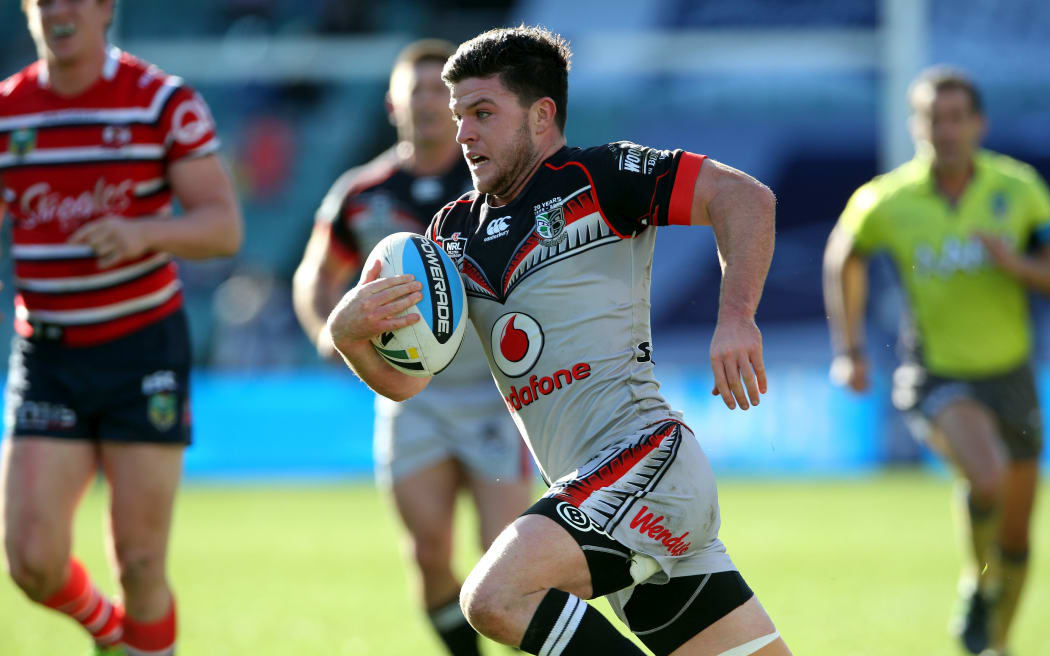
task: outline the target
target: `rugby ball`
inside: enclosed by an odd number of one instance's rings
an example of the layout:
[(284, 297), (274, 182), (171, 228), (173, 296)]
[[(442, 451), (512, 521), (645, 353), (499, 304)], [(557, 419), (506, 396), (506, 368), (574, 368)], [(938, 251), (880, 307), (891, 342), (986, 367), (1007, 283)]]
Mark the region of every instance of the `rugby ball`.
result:
[(368, 256), (365, 271), (370, 270), (376, 260), (381, 262), (380, 278), (409, 274), (422, 284), (421, 292), (424, 297), (418, 303), (404, 311), (402, 315), (415, 313), (421, 317), (420, 321), (405, 327), (373, 337), (371, 341), (377, 353), (398, 371), (415, 377), (428, 377), (440, 373), (454, 358), (462, 342), (467, 322), (467, 306), (465, 290), (456, 265), (437, 243), (420, 235), (407, 232), (390, 234), (380, 241)]

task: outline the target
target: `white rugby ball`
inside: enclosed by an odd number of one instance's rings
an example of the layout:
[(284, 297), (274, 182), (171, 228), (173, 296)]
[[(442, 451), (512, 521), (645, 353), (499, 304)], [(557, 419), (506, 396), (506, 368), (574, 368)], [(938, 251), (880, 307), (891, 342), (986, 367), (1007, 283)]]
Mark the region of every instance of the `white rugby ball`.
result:
[(437, 243), (420, 235), (407, 232), (390, 234), (379, 242), (368, 256), (365, 271), (370, 270), (375, 260), (381, 261), (380, 277), (390, 277), (410, 273), (421, 285), (422, 300), (401, 314), (420, 314), (420, 320), (413, 324), (372, 338), (371, 342), (378, 354), (398, 371), (415, 377), (429, 377), (439, 373), (448, 366), (455, 356), (462, 342), (467, 322), (467, 299), (458, 269), (452, 260)]

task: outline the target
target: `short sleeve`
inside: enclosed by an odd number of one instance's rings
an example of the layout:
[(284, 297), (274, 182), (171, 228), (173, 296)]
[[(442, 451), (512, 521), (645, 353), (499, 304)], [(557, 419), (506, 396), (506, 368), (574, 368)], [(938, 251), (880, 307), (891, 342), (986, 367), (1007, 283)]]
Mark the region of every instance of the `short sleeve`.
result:
[(706, 156), (679, 150), (660, 150), (622, 141), (593, 149), (587, 159), (599, 202), (608, 220), (616, 230), (626, 234), (635, 233), (650, 225), (689, 225), (695, 184)]
[(166, 153), (165, 158), (168, 164), (187, 157), (197, 157), (217, 152), (219, 148), (219, 141), (216, 135), (216, 127), (209, 108), (201, 96), (190, 87), (184, 85), (178, 87), (173, 93), (161, 117), (161, 128), (164, 134)]
[(356, 265), (360, 263), (361, 257), (355, 236), (349, 226), (349, 222), (346, 216), (347, 202), (349, 198), (353, 180), (351, 172), (343, 174), (333, 185), (323, 199), (315, 214), (315, 224), (316, 228), (329, 231), (329, 251), (341, 259), (351, 264)]
[(837, 227), (852, 237), (855, 250), (861, 253), (868, 253), (882, 249), (886, 246), (886, 240), (883, 234), (883, 227), (877, 211), (879, 195), (872, 185), (868, 183), (857, 189), (849, 200), (838, 221)]
[(1033, 248), (1040, 249), (1050, 245), (1050, 193), (1045, 182), (1038, 174), (1033, 171), (1033, 178), (1029, 186), (1031, 191), (1030, 198), (1031, 237), (1030, 242)]

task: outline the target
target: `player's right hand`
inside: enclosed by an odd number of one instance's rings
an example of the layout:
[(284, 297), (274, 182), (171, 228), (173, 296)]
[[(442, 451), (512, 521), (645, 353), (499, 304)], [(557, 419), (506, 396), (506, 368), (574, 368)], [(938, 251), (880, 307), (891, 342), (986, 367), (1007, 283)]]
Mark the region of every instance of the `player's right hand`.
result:
[(377, 260), (370, 269), (365, 271), (359, 283), (345, 294), (330, 314), (326, 325), (334, 346), (341, 351), (354, 344), (365, 341), (384, 332), (393, 331), (417, 322), (420, 318), (418, 314), (398, 315), (422, 299), (421, 284), (410, 275), (401, 275), (388, 278), (379, 278), (381, 263)]
[(831, 380), (834, 384), (848, 387), (855, 392), (860, 393), (867, 391), (869, 384), (867, 357), (860, 353), (836, 355), (832, 362), (829, 374)]

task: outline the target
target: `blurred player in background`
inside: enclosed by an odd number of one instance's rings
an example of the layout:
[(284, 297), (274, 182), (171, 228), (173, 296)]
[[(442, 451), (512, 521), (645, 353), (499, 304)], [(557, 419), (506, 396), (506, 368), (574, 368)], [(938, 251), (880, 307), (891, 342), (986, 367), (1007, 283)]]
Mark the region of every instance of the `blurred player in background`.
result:
[[(644, 653), (582, 599), (606, 596), (617, 614), (655, 654), (783, 655), (791, 653), (717, 538), (720, 521), (714, 475), (694, 435), (659, 393), (650, 351), (649, 280), (657, 225), (713, 225), (724, 267), (719, 317), (710, 351), (717, 389), (730, 409), (758, 403), (766, 388), (760, 334), (753, 319), (773, 251), (774, 198), (770, 190), (746, 174), (699, 155), (620, 142), (584, 149), (567, 147), (564, 134), (570, 50), (562, 38), (538, 27), (491, 30), (461, 45), (443, 69), (462, 146), (476, 189), (442, 208), (428, 231), (458, 263), (467, 289), (470, 315), (489, 357), (491, 371), (551, 490), (498, 537), (464, 584), (461, 602), (472, 625), (485, 635), (531, 654), (581, 656)], [(399, 399), (421, 391), (430, 380), (405, 376), (378, 358), (368, 338), (414, 321), (396, 314), (418, 298), (419, 283), (406, 276), (378, 279), (377, 265), (342, 300), (328, 321), (334, 343), (359, 375), (381, 393)]]
[[(455, 501), (462, 486), (470, 490), (478, 511), (482, 546), (487, 549), (498, 533), (526, 508), (530, 500), (531, 465), (517, 430), (494, 388), (477, 335), (469, 325), (459, 356), (423, 394), (401, 404), (377, 395), (374, 443), (378, 480), (390, 490), (408, 536), (421, 581), (422, 601), (434, 628), (454, 656), (479, 654), (477, 636), (458, 606), (460, 583), (452, 571), (452, 547)], [(440, 78), (443, 64), (455, 50), (453, 43), (424, 39), (407, 46), (397, 58), (391, 76), (386, 108), (398, 134), (398, 144), (366, 165), (350, 170), (338, 179), (318, 210), (316, 225), (294, 279), (295, 308), (303, 326), (324, 358), (338, 358), (324, 325), (328, 315), (358, 273), (364, 258), (386, 235), (401, 231), (421, 233), (446, 200), (470, 189), (470, 177), (455, 140), (455, 126), (448, 113), (449, 92)]]
[[(165, 573), (170, 520), (185, 447), (190, 441), (188, 382), (191, 352), (174, 257), (197, 258), (234, 255), (241, 241), (241, 221), (231, 184), (218, 157), (213, 123), (204, 101), (180, 80), (106, 44), (106, 30), (113, 18), (114, 0), (23, 0), (22, 5), (40, 59), (0, 84), (0, 193), (12, 218), (16, 331), (8, 373), (3, 461), (4, 544), (10, 575), (31, 600), (71, 616), (89, 632), (99, 653), (162, 656), (175, 651), (175, 601)], [(71, 556), (71, 523), (82, 493), (100, 468), (110, 487), (110, 549), (122, 593), (120, 601), (103, 597), (81, 564)], [(173, 197), (186, 211), (178, 220), (170, 216)]]
[(959, 589), (964, 598), (956, 629), (968, 651), (1002, 654), (1027, 572), (1030, 519), (1037, 487), (1042, 428), (1031, 363), (1032, 339), (1026, 291), (1050, 292), (1050, 193), (1033, 168), (1005, 156), (978, 149), (986, 128), (979, 91), (963, 73), (938, 67), (921, 74), (910, 89), (911, 127), (917, 147), (915, 159), (859, 188), (850, 200), (829, 240), (825, 256), (825, 296), (835, 352), (831, 378), (861, 393), (869, 387), (863, 328), (867, 290), (866, 257), (880, 251), (889, 253), (904, 284), (913, 326), (903, 337), (904, 362), (894, 375), (893, 401), (907, 416), (917, 435), (950, 461), (961, 474), (964, 524), (971, 548)]

